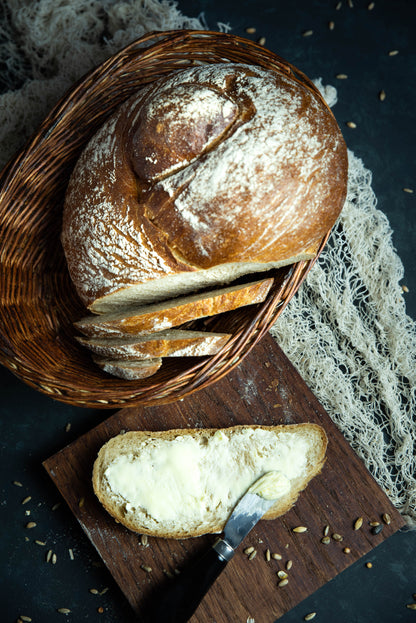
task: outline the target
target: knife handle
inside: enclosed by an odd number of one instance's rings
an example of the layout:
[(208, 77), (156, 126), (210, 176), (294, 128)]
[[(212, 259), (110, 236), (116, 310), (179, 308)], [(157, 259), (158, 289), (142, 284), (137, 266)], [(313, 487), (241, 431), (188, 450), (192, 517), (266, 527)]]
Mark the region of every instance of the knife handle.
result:
[(216, 579), (224, 569), (228, 561), (235, 552), (225, 541), (220, 540), (191, 565), (186, 568), (173, 580), (169, 583), (164, 591), (157, 598), (156, 603), (148, 614), (147, 619), (149, 623), (186, 623), (191, 617), (207, 592)]

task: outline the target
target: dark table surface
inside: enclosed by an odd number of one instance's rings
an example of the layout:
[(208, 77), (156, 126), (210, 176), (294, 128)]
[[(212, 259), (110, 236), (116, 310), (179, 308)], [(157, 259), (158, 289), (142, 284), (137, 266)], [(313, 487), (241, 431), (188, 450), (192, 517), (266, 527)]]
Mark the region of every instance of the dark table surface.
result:
[[(415, 88), (416, 72), (416, 3), (411, 0), (376, 0), (371, 11), (368, 0), (343, 1), (340, 9), (336, 8), (337, 0), (234, 0), (194, 1), (180, 0), (178, 6), (187, 16), (198, 16), (202, 11), (209, 27), (216, 30), (218, 22), (228, 23), (232, 33), (255, 39), (266, 37), (266, 47), (284, 57), (312, 78), (322, 76), (324, 84), (334, 84), (338, 90), (338, 100), (334, 112), (349, 147), (373, 173), (373, 187), (378, 199), (378, 207), (388, 216), (393, 232), (393, 242), (405, 268), (403, 283), (410, 290), (405, 295), (409, 317), (416, 318), (416, 271), (413, 254), (416, 238)], [(1, 583), (0, 620), (7, 622), (16, 621), (20, 614), (27, 616), (34, 622), (62, 621), (65, 616), (56, 611), (62, 607), (72, 609), (67, 619), (73, 621), (129, 622), (134, 620), (126, 601), (60, 497), (42, 467), (41, 462), (111, 413), (76, 408), (53, 401), (26, 386), (5, 369), (0, 369), (1, 403), (0, 407), (1, 471), (1, 537), (0, 541)], [(393, 623), (416, 621), (416, 612), (406, 608), (416, 590), (416, 532), (404, 531), (396, 534), (374, 550), (370, 557), (355, 564), (282, 618), (281, 623), (299, 622), (308, 612), (317, 611), (315, 620), (321, 623)], [(57, 554), (56, 564), (45, 563), (45, 555), (50, 548)], [(24, 528), (30, 519), (38, 524), (31, 530)], [(92, 594), (89, 589), (101, 590), (109, 588), (103, 595)], [(256, 34), (246, 35), (246, 27), (256, 27)], [(233, 621), (232, 615), (228, 614), (216, 622)], [(357, 123), (354, 130), (346, 126), (348, 120)], [(345, 81), (335, 78), (340, 73), (349, 75)], [(387, 94), (384, 102), (379, 99), (381, 89)], [(369, 559), (373, 565), (370, 570), (364, 565)], [(25, 505), (21, 502), (28, 496), (32, 497)], [(414, 189), (415, 193), (404, 192), (404, 188)], [(36, 544), (35, 540), (46, 542), (46, 546)], [(70, 558), (69, 549), (73, 550), (74, 560)], [(304, 36), (311, 29), (312, 35)]]

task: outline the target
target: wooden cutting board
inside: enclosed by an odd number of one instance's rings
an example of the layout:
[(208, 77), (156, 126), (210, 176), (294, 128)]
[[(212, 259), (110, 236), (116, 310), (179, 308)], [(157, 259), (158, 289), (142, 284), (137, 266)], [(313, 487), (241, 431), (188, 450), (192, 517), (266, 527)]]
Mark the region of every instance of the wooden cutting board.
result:
[[(102, 508), (93, 494), (91, 483), (92, 466), (98, 450), (108, 439), (123, 430), (165, 430), (170, 428), (223, 427), (239, 424), (261, 424), (268, 425), (316, 422), (325, 427), (329, 440), (326, 464), (322, 472), (301, 495), (294, 508), (283, 517), (272, 521), (261, 521), (246, 539), (191, 619), (192, 623), (222, 623), (248, 620), (250, 616), (258, 623), (271, 623), (402, 527), (404, 522), (286, 357), (270, 336), (266, 336), (236, 369), (225, 378), (183, 400), (161, 406), (123, 409), (43, 463), (46, 469), (133, 608), (140, 615), (145, 603), (157, 598), (170, 576), (216, 540), (213, 535), (180, 541), (149, 538), (148, 545), (143, 545), (139, 536), (116, 523)], [(289, 584), (278, 588), (277, 570), (284, 570), (290, 559)], [(343, 541), (331, 539), (329, 545), (321, 542), (325, 526), (329, 526), (329, 535), (340, 534)], [(374, 534), (369, 522), (379, 521), (384, 529), (378, 534)], [(243, 550), (251, 545), (258, 554), (250, 561)], [(281, 556), (281, 560), (266, 560), (266, 549)], [(358, 517), (363, 517), (362, 529), (354, 530), (352, 526)], [(307, 526), (307, 532), (293, 533), (296, 526)], [(386, 525), (381, 518), (387, 512), (392, 521)], [(143, 566), (152, 568), (151, 572), (143, 570)]]

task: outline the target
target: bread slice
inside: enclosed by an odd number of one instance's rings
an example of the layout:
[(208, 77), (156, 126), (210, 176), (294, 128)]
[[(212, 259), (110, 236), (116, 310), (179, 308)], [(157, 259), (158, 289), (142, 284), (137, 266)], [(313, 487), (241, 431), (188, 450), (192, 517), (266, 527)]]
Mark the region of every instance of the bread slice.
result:
[(162, 364), (162, 358), (157, 358), (147, 359), (126, 361), (114, 359), (96, 357), (94, 360), (97, 365), (104, 371), (114, 376), (128, 380), (137, 380), (149, 377), (156, 373)]
[(145, 307), (140, 307), (113, 313), (86, 317), (75, 323), (75, 327), (84, 335), (95, 337), (102, 336), (125, 337), (129, 335), (143, 335), (168, 329), (196, 319), (236, 309), (242, 306), (259, 303), (265, 299), (273, 283), (273, 279), (269, 278), (247, 284), (229, 287), (179, 298)]
[(90, 338), (78, 337), (77, 340), (95, 354), (103, 357), (124, 360), (136, 360), (140, 358), (146, 359), (164, 357), (203, 356), (216, 354), (225, 344), (232, 335), (228, 334), (204, 332), (200, 331), (168, 330), (139, 337), (113, 338)]
[(258, 478), (271, 470), (280, 472), (286, 487), (264, 518), (273, 519), (288, 511), (311, 479), (321, 471), (325, 458), (327, 439), (324, 429), (315, 424), (304, 423), (298, 425), (264, 426), (237, 426), (221, 429), (177, 429), (157, 432), (141, 431), (128, 432), (111, 439), (100, 449), (93, 468), (93, 486), (96, 495), (106, 510), (119, 522), (129, 529), (140, 533), (167, 538), (185, 538), (222, 531), (237, 502)]

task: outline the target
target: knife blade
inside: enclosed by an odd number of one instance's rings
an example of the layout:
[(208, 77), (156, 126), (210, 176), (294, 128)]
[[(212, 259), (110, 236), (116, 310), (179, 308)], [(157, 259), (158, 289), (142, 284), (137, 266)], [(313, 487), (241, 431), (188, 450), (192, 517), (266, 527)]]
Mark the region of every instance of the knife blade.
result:
[(156, 602), (147, 613), (146, 620), (150, 623), (186, 623), (191, 617), (209, 589), (234, 555), (237, 548), (252, 529), (276, 501), (280, 497), (288, 491), (289, 482), (285, 476), (279, 472), (267, 472), (252, 485), (239, 501), (235, 507), (224, 528), (223, 538), (219, 538), (208, 551), (178, 575), (157, 598)]

